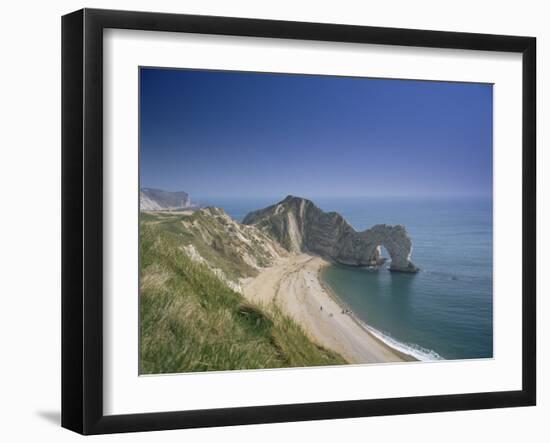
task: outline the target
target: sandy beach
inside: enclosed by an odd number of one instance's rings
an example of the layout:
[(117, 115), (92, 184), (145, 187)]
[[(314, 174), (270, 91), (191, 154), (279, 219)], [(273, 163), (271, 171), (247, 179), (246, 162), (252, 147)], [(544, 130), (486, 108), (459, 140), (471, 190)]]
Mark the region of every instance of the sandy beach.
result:
[(320, 280), (319, 271), (329, 263), (321, 258), (305, 254), (301, 254), (282, 259), (274, 265), (261, 271), (257, 277), (242, 282), (243, 291), (246, 298), (257, 303), (268, 305), (273, 302), (295, 319), (312, 339), (321, 345), (340, 353), (349, 363), (378, 363), (408, 361), (415, 359), (391, 348), (371, 333), (349, 314), (342, 314), (343, 308)]

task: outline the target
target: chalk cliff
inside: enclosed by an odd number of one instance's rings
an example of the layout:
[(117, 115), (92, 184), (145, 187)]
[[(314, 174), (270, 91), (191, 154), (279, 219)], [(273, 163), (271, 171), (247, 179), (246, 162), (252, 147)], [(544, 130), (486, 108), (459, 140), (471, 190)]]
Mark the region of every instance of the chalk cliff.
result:
[(412, 242), (404, 226), (400, 225), (393, 226), (380, 224), (359, 233), (337, 212), (324, 212), (309, 200), (293, 196), (287, 196), (284, 200), (266, 208), (249, 213), (243, 220), (244, 224), (256, 226), (277, 240), (290, 252), (310, 252), (342, 264), (358, 266), (377, 266), (383, 263), (381, 256), (381, 245), (386, 248), (391, 258), (390, 271), (417, 272), (418, 268), (411, 262)]
[(145, 211), (180, 210), (182, 209), (191, 208), (194, 206), (191, 202), (189, 195), (185, 192), (171, 192), (157, 189), (147, 188), (142, 188), (140, 191), (140, 210)]

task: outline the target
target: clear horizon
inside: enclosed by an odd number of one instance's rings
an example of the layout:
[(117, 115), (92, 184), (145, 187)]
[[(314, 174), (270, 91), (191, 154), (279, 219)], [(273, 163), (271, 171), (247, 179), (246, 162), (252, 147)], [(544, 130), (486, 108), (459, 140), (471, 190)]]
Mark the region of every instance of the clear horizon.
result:
[(492, 196), (492, 85), (482, 84), (234, 72), (141, 68), (140, 73), (140, 186), (171, 191), (186, 191), (193, 200), (219, 198), (281, 199), (290, 194), (311, 199), (317, 198), (436, 197), (456, 198)]

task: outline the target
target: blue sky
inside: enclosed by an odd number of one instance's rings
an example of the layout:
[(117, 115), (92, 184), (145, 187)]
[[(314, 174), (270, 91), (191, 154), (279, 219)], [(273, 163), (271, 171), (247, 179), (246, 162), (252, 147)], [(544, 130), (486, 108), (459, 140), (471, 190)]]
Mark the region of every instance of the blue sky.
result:
[(460, 83), (255, 73), (141, 68), (140, 73), (140, 186), (187, 192), (194, 198), (247, 197), (283, 197), (288, 194), (306, 197), (405, 196), (492, 196), (492, 85)]

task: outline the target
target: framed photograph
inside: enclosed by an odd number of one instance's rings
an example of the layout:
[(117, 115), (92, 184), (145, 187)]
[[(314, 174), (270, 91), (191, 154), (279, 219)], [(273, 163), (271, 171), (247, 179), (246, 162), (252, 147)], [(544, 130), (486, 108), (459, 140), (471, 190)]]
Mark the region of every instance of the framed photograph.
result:
[(535, 405), (536, 399), (536, 277), (535, 38), (523, 37), (217, 17), (84, 9), (62, 17), (62, 271), (62, 426), (83, 434), (93, 434)]

